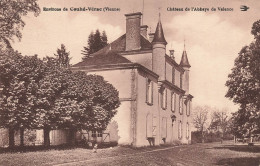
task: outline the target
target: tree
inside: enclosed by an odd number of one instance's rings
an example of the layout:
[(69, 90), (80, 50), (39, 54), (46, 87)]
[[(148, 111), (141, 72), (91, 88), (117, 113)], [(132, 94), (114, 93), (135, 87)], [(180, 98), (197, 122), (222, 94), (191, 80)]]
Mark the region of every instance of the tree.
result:
[(230, 119), (227, 113), (227, 110), (215, 110), (212, 114), (211, 118), (211, 122), (209, 128), (209, 129), (220, 132), (222, 135), (222, 137), (231, 132), (230, 129)]
[(42, 99), (37, 101), (37, 113), (43, 116), (42, 117), (40, 127), (44, 129), (44, 138), (45, 146), (49, 146), (50, 142), (49, 137), (49, 133), (51, 129), (69, 129), (70, 133), (70, 140), (72, 144), (74, 137), (76, 131), (81, 129), (90, 130), (98, 130), (105, 129), (109, 122), (116, 113), (116, 108), (118, 108), (120, 103), (119, 101), (118, 92), (113, 86), (105, 81), (103, 77), (94, 75), (87, 75), (83, 72), (72, 72), (68, 69), (64, 68), (60, 68), (55, 65), (57, 63), (56, 59), (50, 58), (47, 61), (48, 74), (40, 81), (39, 86), (38, 94), (37, 98)]
[(200, 132), (201, 132), (202, 140), (204, 143), (204, 132), (206, 127), (206, 123), (208, 119), (208, 113), (210, 109), (208, 106), (197, 106), (192, 110), (194, 110), (193, 121), (194, 127)]
[(94, 35), (93, 31), (92, 31), (89, 36), (88, 39), (88, 46), (86, 47), (84, 46), (81, 54), (84, 55), (83, 60), (89, 58), (90, 54), (94, 53), (93, 47), (94, 39)]
[(60, 66), (60, 67), (64, 67), (68, 68), (70, 66), (70, 62), (71, 58), (69, 56), (70, 53), (66, 51), (66, 48), (64, 44), (61, 44), (61, 48), (58, 48), (57, 50), (57, 54), (54, 54), (56, 57)]
[(17, 52), (10, 50), (7, 52), (0, 52), (0, 84), (3, 86), (0, 99), (0, 127), (9, 128), (9, 140), (10, 147), (14, 147), (14, 130), (20, 130), (21, 134), (21, 147), (23, 144), (23, 133), (25, 129), (44, 129), (44, 142), (45, 146), (50, 146), (50, 141), (49, 134), (51, 129), (70, 129), (71, 133), (80, 129), (93, 130), (104, 130), (110, 121), (116, 113), (116, 110), (120, 104), (117, 90), (112, 85), (105, 81), (103, 77), (94, 75), (87, 75), (83, 72), (73, 72), (68, 68), (60, 67), (60, 63), (59, 59), (46, 57), (43, 62), (36, 56), (23, 56)]
[(246, 122), (249, 121), (249, 116), (250, 116), (246, 110), (247, 109), (241, 108), (240, 107), (238, 111), (233, 113), (231, 119), (232, 119), (231, 123), (232, 121), (231, 130), (232, 134), (236, 137), (243, 137), (244, 133), (248, 132), (247, 131), (247, 129), (243, 127)]
[(254, 35), (255, 40), (248, 46), (243, 47), (239, 53), (239, 54), (235, 61), (231, 74), (229, 74), (228, 79), (226, 83), (228, 89), (226, 97), (231, 99), (234, 102), (240, 105), (240, 108), (236, 114), (236, 118), (234, 118), (236, 126), (235, 129), (239, 129), (244, 132), (242, 134), (245, 136), (252, 136), (253, 134), (260, 133), (260, 66), (260, 19), (254, 23), (252, 27), (251, 34)]
[[(110, 84), (105, 81), (103, 77), (95, 75), (87, 75), (83, 72), (75, 72), (70, 75), (69, 81), (69, 85), (67, 89), (63, 94), (63, 100), (67, 101), (61, 105), (64, 105), (73, 101), (75, 102), (68, 107), (74, 107), (68, 110), (68, 113), (62, 114), (61, 126), (70, 129), (71, 136), (71, 140), (73, 140), (73, 136), (76, 131), (82, 129), (91, 131), (96, 130), (105, 130), (109, 122), (116, 113), (116, 109), (118, 108), (120, 103), (119, 100), (118, 91)], [(60, 104), (57, 108), (61, 108)]]
[(107, 44), (108, 41), (107, 36), (105, 31), (103, 31), (102, 34), (101, 38), (102, 44), (102, 48), (106, 46), (108, 43)]
[(1, 73), (0, 71), (0, 81), (3, 86), (3, 88), (0, 100), (0, 126), (4, 127), (9, 129), (9, 143), (10, 147), (14, 146), (14, 139), (13, 135), (15, 130), (20, 130), (20, 145), (23, 146), (23, 135), (25, 129), (29, 129), (37, 127), (37, 119), (35, 107), (34, 103), (37, 86), (37, 82), (42, 78), (42, 74), (44, 70), (42, 61), (37, 58), (37, 56), (27, 57), (28, 56), (23, 57), (18, 53), (11, 50), (7, 53), (0, 52), (1, 59), (0, 62)]
[(108, 44), (107, 41), (107, 36), (105, 31), (102, 32), (102, 35), (101, 35), (99, 30), (97, 29), (95, 33), (91, 32), (88, 38), (88, 45), (87, 47), (83, 47), (82, 54), (84, 55), (83, 60), (87, 59), (92, 56), (90, 55), (92, 54), (103, 48)]
[(10, 41), (13, 41), (14, 36), (20, 40), (22, 36), (20, 29), (21, 29), (25, 26), (25, 22), (22, 20), (22, 16), (26, 16), (29, 12), (33, 12), (35, 16), (38, 16), (40, 12), (40, 9), (37, 3), (37, 0), (1, 0), (0, 3), (0, 41), (3, 45), (5, 42), (5, 44), (10, 46)]

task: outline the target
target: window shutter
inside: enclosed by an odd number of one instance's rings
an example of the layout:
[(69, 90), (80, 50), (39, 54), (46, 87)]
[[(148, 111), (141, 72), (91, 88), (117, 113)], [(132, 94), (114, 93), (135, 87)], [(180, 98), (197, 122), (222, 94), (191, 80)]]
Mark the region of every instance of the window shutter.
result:
[(148, 90), (149, 91), (148, 87), (149, 85), (148, 86), (149, 82), (148, 78), (146, 78), (146, 103), (148, 103), (148, 92), (149, 94)]
[(153, 82), (151, 80), (151, 105), (153, 102)]

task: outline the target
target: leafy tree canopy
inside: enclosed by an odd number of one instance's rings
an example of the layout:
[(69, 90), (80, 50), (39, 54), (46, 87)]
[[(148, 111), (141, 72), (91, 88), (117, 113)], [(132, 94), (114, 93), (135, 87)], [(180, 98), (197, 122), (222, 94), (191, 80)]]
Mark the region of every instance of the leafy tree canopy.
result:
[(22, 16), (26, 16), (29, 12), (33, 12), (35, 16), (38, 16), (40, 12), (40, 9), (37, 3), (37, 0), (1, 0), (0, 3), (0, 42), (6, 44), (10, 46), (10, 41), (12, 41), (15, 37), (19, 39), (19, 41), (22, 37), (22, 34), (20, 30), (25, 26), (25, 22), (22, 20)]
[(90, 57), (91, 55), (92, 54), (96, 52), (104, 47), (108, 44), (107, 41), (107, 36), (105, 31), (102, 32), (102, 35), (101, 35), (99, 30), (97, 29), (95, 33), (91, 32), (88, 38), (88, 45), (86, 48), (84, 45), (82, 52), (83, 56), (84, 54), (83, 60), (84, 60)]
[(11, 128), (15, 129), (24, 128), (35, 128), (37, 125), (37, 119), (40, 118), (36, 116), (35, 107), (36, 91), (38, 86), (39, 80), (43, 78), (44, 69), (44, 65), (41, 60), (36, 57), (38, 56), (24, 57), (18, 53), (10, 50), (8, 54), (0, 52), (0, 68), (2, 69), (0, 73), (0, 82), (3, 86), (3, 89), (1, 93), (0, 104), (1, 104), (0, 115), (1, 127)]
[(239, 53), (238, 57), (236, 58), (234, 66), (232, 70), (231, 74), (229, 74), (228, 79), (226, 83), (228, 90), (226, 96), (231, 99), (236, 103), (240, 105), (240, 108), (236, 114), (234, 114), (235, 118), (234, 127), (236, 130), (240, 130), (245, 137), (254, 133), (260, 133), (260, 19), (253, 24), (251, 32), (255, 39), (252, 43), (248, 46), (243, 47)]
[(105, 81), (103, 77), (95, 75), (87, 75), (83, 72), (71, 72), (69, 68), (61, 67), (59, 61), (55, 58), (46, 57), (43, 61), (35, 56), (23, 56), (11, 50), (8, 52), (0, 52), (0, 83), (2, 86), (2, 90), (0, 98), (0, 127), (2, 127), (16, 130), (21, 129), (31, 129), (40, 128), (48, 131), (52, 129), (72, 129), (101, 130), (105, 129), (109, 122), (116, 113), (116, 110), (120, 104), (117, 90), (112, 85)]
[(66, 68), (70, 66), (70, 62), (71, 58), (70, 59), (69, 54), (71, 53), (67, 52), (66, 48), (64, 44), (61, 44), (61, 48), (58, 48), (57, 50), (57, 54), (54, 54), (56, 57), (61, 68), (62, 67), (66, 67)]

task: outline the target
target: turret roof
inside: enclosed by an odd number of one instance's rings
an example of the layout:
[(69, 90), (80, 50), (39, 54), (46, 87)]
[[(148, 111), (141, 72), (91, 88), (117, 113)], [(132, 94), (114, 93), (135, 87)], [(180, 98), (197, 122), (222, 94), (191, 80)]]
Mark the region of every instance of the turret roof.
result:
[(187, 54), (185, 49), (184, 49), (181, 60), (180, 65), (180, 66), (185, 67), (189, 67), (190, 68), (191, 67), (189, 63)]
[(160, 43), (167, 44), (167, 41), (165, 39), (162, 26), (160, 19), (159, 19), (156, 29), (152, 43)]

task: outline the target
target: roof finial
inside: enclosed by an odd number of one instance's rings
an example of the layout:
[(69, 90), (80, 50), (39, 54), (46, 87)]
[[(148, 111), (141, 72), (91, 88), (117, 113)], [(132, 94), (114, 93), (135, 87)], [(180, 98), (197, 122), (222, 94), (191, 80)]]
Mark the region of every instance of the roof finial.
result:
[(184, 38), (184, 52), (186, 49), (186, 44), (185, 35)]
[(154, 37), (152, 43), (161, 43), (167, 45), (167, 43), (165, 39), (162, 26), (160, 18), (160, 12), (159, 14), (159, 21), (158, 21)]
[(159, 19), (160, 21), (161, 13), (160, 14), (161, 7), (158, 8), (159, 12)]

